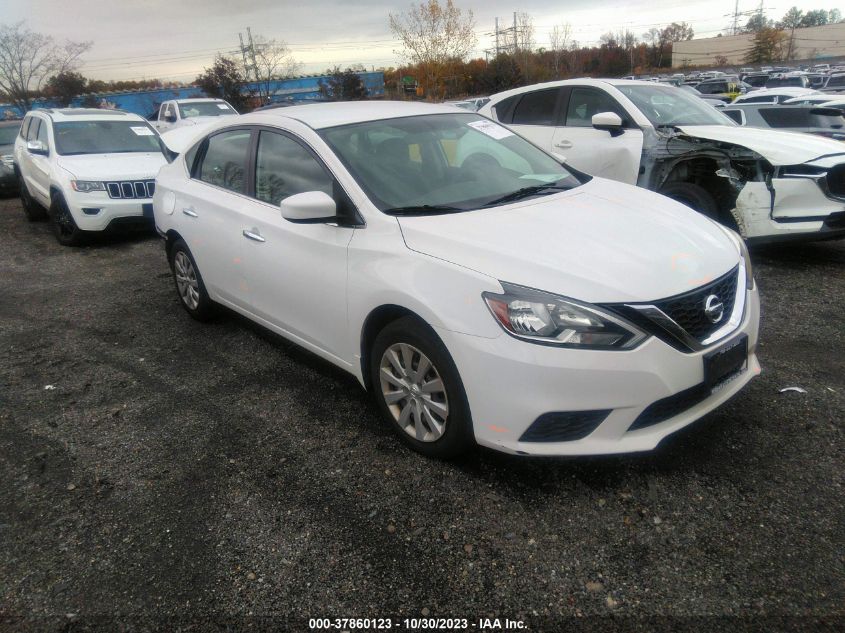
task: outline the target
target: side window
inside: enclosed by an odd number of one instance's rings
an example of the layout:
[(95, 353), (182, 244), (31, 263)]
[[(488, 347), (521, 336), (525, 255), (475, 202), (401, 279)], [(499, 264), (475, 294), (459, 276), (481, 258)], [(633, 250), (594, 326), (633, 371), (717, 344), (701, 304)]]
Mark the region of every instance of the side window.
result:
[(163, 119), (166, 115), (167, 108), (167, 104), (163, 103), (160, 107), (159, 114), (159, 119)]
[(503, 100), (492, 107), (496, 119), (502, 122), (510, 122), (510, 117), (514, 104), (520, 99), (520, 95), (516, 95)]
[(169, 103), (164, 106), (165, 110), (164, 111), (164, 117), (170, 117), (175, 116), (175, 110), (172, 104), (170, 103)]
[(29, 116), (30, 117), (26, 117), (20, 129), (19, 134), (20, 138), (26, 140), (28, 132), (28, 128), (33, 121), (33, 117)]
[(737, 123), (741, 125), (743, 124), (743, 118), (741, 110), (722, 110), (722, 113), (729, 117)]
[(238, 193), (245, 193), (246, 189), (245, 171), (247, 154), (249, 149), (251, 131), (239, 129), (220, 133), (212, 136), (207, 140), (207, 147), (198, 172), (198, 178), (203, 181)]
[(201, 140), (185, 153), (185, 163), (190, 175), (192, 176), (196, 173), (195, 166), (196, 158), (200, 148), (204, 144)]
[(621, 106), (609, 95), (600, 89), (576, 87), (572, 89), (568, 107), (565, 125), (569, 127), (592, 127), (592, 117), (596, 114), (606, 112), (613, 112), (619, 115), (624, 121), (628, 118)]
[(526, 93), (515, 107), (512, 120), (512, 124), (533, 125), (554, 125), (556, 106), (560, 90), (555, 88)]
[(48, 138), (48, 126), (47, 122), (42, 120), (37, 133), (36, 140), (41, 141), (45, 147), (49, 147)]
[(41, 121), (41, 119), (33, 116), (33, 119), (29, 126), (26, 139), (28, 141), (36, 140)]
[(296, 141), (284, 135), (261, 130), (257, 151), (255, 177), (255, 194), (257, 199), (277, 206), (283, 199), (292, 195), (309, 191), (322, 191), (331, 196), (333, 195), (333, 178), (313, 156), (310, 152)]

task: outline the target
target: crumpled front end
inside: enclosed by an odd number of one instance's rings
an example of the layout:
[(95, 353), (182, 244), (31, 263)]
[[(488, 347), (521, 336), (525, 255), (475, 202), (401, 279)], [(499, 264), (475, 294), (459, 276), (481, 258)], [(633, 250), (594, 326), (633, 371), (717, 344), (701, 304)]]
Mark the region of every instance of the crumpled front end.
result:
[[(758, 141), (753, 150), (729, 141), (692, 136), (691, 129), (683, 132), (657, 133), (644, 156), (640, 185), (658, 191), (675, 181), (696, 183), (712, 195), (718, 209), (718, 220), (736, 229), (749, 242), (764, 242), (796, 239), (807, 240), (845, 237), (845, 150), (845, 146), (834, 142), (830, 154), (792, 165), (776, 163), (786, 157), (782, 150), (766, 158)], [(790, 139), (806, 135), (789, 134)], [(796, 152), (799, 159), (807, 156)]]

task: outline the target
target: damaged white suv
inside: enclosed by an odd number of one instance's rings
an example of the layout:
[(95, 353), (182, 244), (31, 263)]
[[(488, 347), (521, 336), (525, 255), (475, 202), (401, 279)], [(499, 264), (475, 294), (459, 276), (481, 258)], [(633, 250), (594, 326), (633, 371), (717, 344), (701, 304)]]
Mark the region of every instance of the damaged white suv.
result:
[(740, 127), (713, 107), (675, 87), (640, 81), (579, 79), (553, 82), (524, 87), (494, 95), (479, 112), (502, 123), (579, 170), (663, 193), (738, 231), (747, 241), (760, 242), (787, 239), (822, 239), (845, 236), (845, 143), (804, 134)]

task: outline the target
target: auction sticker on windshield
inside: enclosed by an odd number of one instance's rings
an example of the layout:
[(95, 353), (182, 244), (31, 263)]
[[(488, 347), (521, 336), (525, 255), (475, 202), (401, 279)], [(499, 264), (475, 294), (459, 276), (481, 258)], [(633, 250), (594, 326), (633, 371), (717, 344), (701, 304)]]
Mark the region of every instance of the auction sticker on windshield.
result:
[(141, 126), (132, 126), (131, 129), (136, 135), (141, 136), (150, 136), (155, 134), (151, 129)]
[(514, 135), (510, 130), (491, 121), (485, 121), (477, 121), (469, 122), (468, 125), (481, 132), (497, 140)]

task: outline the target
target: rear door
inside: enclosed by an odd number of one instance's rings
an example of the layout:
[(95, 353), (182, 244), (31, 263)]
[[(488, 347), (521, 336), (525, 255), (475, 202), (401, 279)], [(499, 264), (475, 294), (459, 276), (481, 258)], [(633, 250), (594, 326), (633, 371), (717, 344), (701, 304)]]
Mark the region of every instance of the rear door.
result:
[(248, 158), (252, 132), (251, 128), (237, 128), (222, 131), (212, 135), (202, 143), (192, 168), (192, 176), (182, 191), (177, 193), (175, 207), (178, 231), (185, 240), (194, 256), (207, 289), (215, 299), (242, 307), (248, 306), (249, 291), (244, 273), (241, 252), (243, 244), (241, 228), (245, 221), (245, 212), (251, 202), (247, 194), (248, 172)]
[(548, 152), (554, 151), (553, 144), (554, 133), (560, 107), (561, 88), (547, 88), (524, 93), (508, 111), (502, 121), (511, 127), (515, 131)]
[[(565, 88), (560, 109), (560, 124), (555, 130), (552, 141), (552, 151), (564, 156), (568, 164), (589, 174), (632, 184), (637, 183), (643, 146), (643, 132), (631, 120), (630, 116), (619, 102), (603, 89), (593, 86), (574, 86)], [(611, 132), (595, 129), (592, 125), (592, 118), (596, 113), (613, 112), (619, 115), (626, 124), (623, 130)]]

